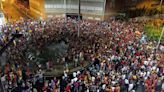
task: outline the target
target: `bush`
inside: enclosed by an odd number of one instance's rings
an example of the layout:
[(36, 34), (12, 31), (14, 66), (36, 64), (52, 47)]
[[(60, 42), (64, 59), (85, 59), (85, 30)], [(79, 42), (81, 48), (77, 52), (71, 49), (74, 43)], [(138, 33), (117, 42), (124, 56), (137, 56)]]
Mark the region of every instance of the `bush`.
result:
[[(158, 41), (162, 31), (162, 27), (157, 27), (149, 25), (147, 25), (144, 27), (144, 31), (147, 36), (149, 40), (154, 40)], [(161, 40), (162, 41), (164, 41), (164, 33)]]

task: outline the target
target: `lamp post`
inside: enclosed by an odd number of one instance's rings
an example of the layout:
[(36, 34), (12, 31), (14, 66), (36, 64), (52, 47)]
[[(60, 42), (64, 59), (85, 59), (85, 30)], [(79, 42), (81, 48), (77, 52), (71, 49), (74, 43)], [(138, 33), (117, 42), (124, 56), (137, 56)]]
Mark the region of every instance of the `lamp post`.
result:
[(162, 11), (163, 9), (162, 8), (163, 0), (160, 1), (160, 6), (161, 16), (162, 18)]
[[(159, 45), (163, 35), (164, 31), (164, 27), (163, 27), (160, 37), (157, 44), (156, 49), (158, 49)], [(160, 4), (161, 10), (161, 17), (162, 15), (162, 6), (163, 0), (161, 0)]]
[(163, 27), (160, 37), (158, 43), (156, 47), (157, 50), (158, 48), (163, 35), (164, 31), (164, 27)]
[(64, 9), (65, 17), (65, 21), (67, 21), (67, 16), (66, 15), (67, 11), (66, 0), (64, 0)]
[(80, 18), (81, 9), (81, 5), (80, 1), (82, 0), (78, 0), (78, 38), (80, 34)]

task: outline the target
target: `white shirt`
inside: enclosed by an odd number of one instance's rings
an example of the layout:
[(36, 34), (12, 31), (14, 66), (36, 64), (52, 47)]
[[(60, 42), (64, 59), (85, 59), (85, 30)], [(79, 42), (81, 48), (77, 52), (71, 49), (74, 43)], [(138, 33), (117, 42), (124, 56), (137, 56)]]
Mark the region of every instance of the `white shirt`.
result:
[(112, 81), (112, 84), (115, 85), (117, 83), (114, 81)]
[(126, 76), (124, 75), (126, 74), (122, 75), (122, 79), (124, 80)]
[(147, 65), (148, 65), (148, 61), (144, 61), (144, 64)]
[(149, 70), (147, 73), (147, 76), (151, 75), (150, 74)]
[(128, 90), (131, 91), (133, 88), (133, 84), (129, 84), (129, 86)]
[(164, 46), (161, 45), (160, 48), (160, 50), (164, 52)]
[(116, 87), (112, 87), (112, 92), (114, 92), (115, 88)]
[(67, 74), (65, 70), (64, 72), (64, 76), (67, 77)]
[(127, 79), (125, 79), (125, 84), (129, 84), (129, 80)]
[(102, 86), (102, 89), (106, 89), (106, 85), (104, 83)]
[(86, 92), (89, 92), (89, 90), (88, 88)]
[(71, 79), (71, 84), (75, 83), (74, 82), (74, 79)]
[(159, 72), (159, 68), (158, 69), (157, 67), (156, 72)]
[(162, 83), (162, 90), (164, 90), (164, 83)]
[(146, 72), (145, 73), (144, 71), (143, 76), (146, 76)]
[(95, 77), (92, 77), (92, 82), (96, 81), (95, 80)]
[(74, 78), (75, 83), (78, 79), (77, 76), (76, 78)]
[(80, 71), (77, 71), (77, 75), (81, 74), (80, 73)]
[(1, 76), (1, 81), (4, 82), (6, 80), (4, 75), (2, 78)]
[(100, 92), (98, 88), (97, 91), (98, 92)]
[(156, 66), (154, 66), (153, 65), (152, 70), (156, 70)]

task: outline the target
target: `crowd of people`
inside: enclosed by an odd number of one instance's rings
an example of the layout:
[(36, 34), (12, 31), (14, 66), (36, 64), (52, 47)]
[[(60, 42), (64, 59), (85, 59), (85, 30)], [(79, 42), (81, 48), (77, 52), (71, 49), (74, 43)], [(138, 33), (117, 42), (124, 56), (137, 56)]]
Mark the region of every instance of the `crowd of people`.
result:
[[(164, 92), (164, 69), (161, 65), (159, 52), (153, 48), (157, 43), (154, 41), (141, 41), (145, 23), (133, 20), (124, 21), (112, 19), (105, 21), (83, 20), (80, 21), (80, 34), (78, 37), (77, 32), (78, 28), (77, 27), (78, 23), (75, 19), (52, 18), (53, 19), (41, 20), (20, 20), (14, 23), (8, 23), (1, 28), (1, 48), (12, 38), (11, 34), (17, 31), (23, 35), (20, 39), (15, 39), (12, 45), (5, 51), (7, 59), (5, 65), (1, 69), (1, 79), (2, 89), (7, 91), (18, 92), (121, 92), (150, 92), (154, 89), (154, 92)], [(37, 62), (33, 62), (33, 59), (29, 60), (26, 60), (25, 55), (30, 50), (36, 50), (38, 54), (43, 53), (45, 44), (49, 42), (56, 41), (60, 40), (64, 40), (68, 45), (68, 50), (63, 57), (59, 58), (59, 62), (75, 62), (75, 67), (79, 63), (83, 68), (84, 61), (93, 62), (93, 65), (90, 66), (82, 71), (73, 72), (71, 76), (66, 71), (61, 78), (55, 77), (47, 80), (44, 76), (44, 65)], [(53, 67), (53, 62), (57, 61), (53, 61), (50, 67)], [(31, 67), (31, 62), (35, 63)]]

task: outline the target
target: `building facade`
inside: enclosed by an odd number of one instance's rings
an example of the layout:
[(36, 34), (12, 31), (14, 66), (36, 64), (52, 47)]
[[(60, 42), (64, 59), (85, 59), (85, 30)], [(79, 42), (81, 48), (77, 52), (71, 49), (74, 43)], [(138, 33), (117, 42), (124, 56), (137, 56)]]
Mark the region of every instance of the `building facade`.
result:
[[(64, 17), (66, 13), (77, 13), (78, 15), (79, 10), (79, 6), (78, 0), (29, 0), (29, 11), (30, 15), (31, 15), (37, 18), (41, 18), (58, 17)], [(103, 20), (109, 17), (110, 16), (117, 14), (117, 12), (124, 9), (125, 3), (123, 3), (127, 0), (80, 0), (80, 8), (81, 14), (83, 19), (88, 19)]]
[[(45, 13), (47, 16), (45, 17), (49, 17), (53, 16), (60, 17), (65, 15), (63, 14), (70, 13), (78, 13), (79, 9), (79, 8), (78, 4), (79, 6), (78, 0), (45, 0), (44, 9), (45, 9)], [(80, 0), (80, 4), (81, 8), (80, 10), (83, 18), (86, 19), (95, 19), (99, 20), (103, 19), (104, 14), (105, 12), (105, 8), (106, 0)]]
[(45, 12), (44, 5), (44, 3), (45, 5), (44, 0), (29, 0), (29, 13), (32, 17), (37, 18), (45, 18)]

